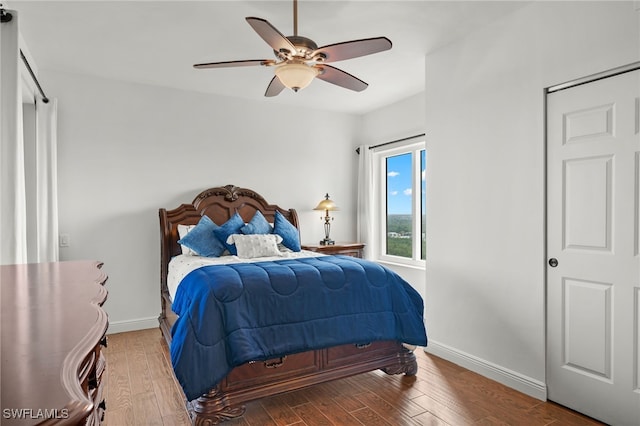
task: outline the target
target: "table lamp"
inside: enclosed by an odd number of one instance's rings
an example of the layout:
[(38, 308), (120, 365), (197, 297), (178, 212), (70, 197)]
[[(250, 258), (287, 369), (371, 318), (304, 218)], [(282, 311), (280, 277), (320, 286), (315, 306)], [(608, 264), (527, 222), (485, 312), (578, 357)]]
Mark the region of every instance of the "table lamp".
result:
[(324, 221), (325, 238), (318, 243), (321, 245), (333, 245), (336, 243), (330, 239), (330, 222), (334, 218), (329, 216), (329, 211), (335, 211), (339, 210), (334, 201), (329, 198), (329, 194), (327, 193), (324, 199), (318, 203), (314, 210), (325, 210), (325, 215), (320, 218), (325, 220)]

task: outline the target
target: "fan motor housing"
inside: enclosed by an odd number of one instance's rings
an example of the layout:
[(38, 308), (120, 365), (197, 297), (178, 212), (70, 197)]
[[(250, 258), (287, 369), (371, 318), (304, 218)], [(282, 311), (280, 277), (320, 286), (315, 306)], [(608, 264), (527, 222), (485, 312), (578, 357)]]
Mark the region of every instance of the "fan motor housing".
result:
[[(305, 59), (310, 59), (314, 51), (318, 49), (317, 44), (312, 40), (308, 38), (301, 36), (289, 36), (285, 37), (296, 47), (296, 52), (291, 52), (292, 56), (297, 57), (301, 57)], [(276, 57), (280, 57), (282, 54), (282, 52), (278, 52), (274, 50)]]

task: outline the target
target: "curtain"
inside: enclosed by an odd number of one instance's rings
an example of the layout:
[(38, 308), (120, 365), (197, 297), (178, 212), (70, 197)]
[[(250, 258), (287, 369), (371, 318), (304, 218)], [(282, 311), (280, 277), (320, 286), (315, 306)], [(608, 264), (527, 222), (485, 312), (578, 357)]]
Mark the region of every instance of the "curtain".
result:
[(359, 148), (358, 189), (357, 200), (357, 241), (365, 243), (364, 256), (367, 259), (372, 259), (375, 245), (373, 228), (374, 224), (374, 212), (373, 193), (374, 189), (373, 180), (373, 159), (368, 145), (361, 145)]
[[(12, 15), (11, 21), (0, 23), (0, 264), (11, 264), (31, 262), (49, 262), (58, 260), (57, 153), (57, 102), (53, 99), (46, 104), (40, 96), (35, 98), (35, 133), (35, 140), (29, 136), (27, 150), (25, 144), (22, 95), (21, 54), (19, 43), (18, 12), (6, 11)], [(34, 178), (27, 182), (26, 176)]]
[(36, 99), (36, 124), (35, 151), (36, 159), (35, 163), (36, 189), (36, 205), (33, 211), (36, 216), (36, 257), (35, 262), (53, 262), (59, 260), (58, 231), (57, 163), (57, 99), (51, 99), (45, 103), (39, 95)]
[(23, 126), (22, 121), (22, 98), (19, 67), (20, 53), (19, 47), (18, 14), (14, 11), (8, 11), (13, 17), (12, 21), (0, 23), (0, 264), (27, 263), (26, 203), (25, 184)]

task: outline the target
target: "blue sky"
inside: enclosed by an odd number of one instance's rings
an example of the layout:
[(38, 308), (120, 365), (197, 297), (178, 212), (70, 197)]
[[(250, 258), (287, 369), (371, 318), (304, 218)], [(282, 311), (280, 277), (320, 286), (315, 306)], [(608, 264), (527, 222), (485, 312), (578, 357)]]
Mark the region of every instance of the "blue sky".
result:
[[(411, 154), (404, 154), (387, 158), (387, 214), (411, 214), (412, 195)], [(425, 171), (424, 167), (425, 151), (422, 151), (423, 155), (422, 168), (422, 190), (424, 193), (425, 185), (425, 178), (424, 180)], [(424, 196), (423, 198), (423, 210), (424, 208)]]

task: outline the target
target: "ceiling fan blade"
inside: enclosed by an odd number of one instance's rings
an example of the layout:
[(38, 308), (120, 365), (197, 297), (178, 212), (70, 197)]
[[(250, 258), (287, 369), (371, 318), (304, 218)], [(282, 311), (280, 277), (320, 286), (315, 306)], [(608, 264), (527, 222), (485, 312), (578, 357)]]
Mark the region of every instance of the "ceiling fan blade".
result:
[(295, 46), (281, 33), (272, 25), (264, 19), (252, 17), (247, 17), (246, 20), (258, 34), (262, 38), (277, 52), (287, 51), (293, 54), (296, 50)]
[(285, 87), (277, 76), (274, 76), (270, 83), (265, 92), (265, 97), (272, 97), (276, 96), (282, 92)]
[(317, 76), (317, 78), (348, 89), (359, 92), (364, 90), (368, 87), (367, 83), (348, 73), (339, 69), (328, 65), (323, 64), (315, 66), (322, 71)]
[(391, 49), (392, 45), (391, 41), (385, 37), (376, 37), (378, 38), (373, 38), (349, 41), (329, 45), (318, 48), (314, 53), (314, 55), (320, 54), (326, 57), (324, 62), (334, 62), (358, 57), (376, 53)]
[(201, 69), (216, 68), (239, 67), (249, 66), (264, 65), (270, 65), (276, 62), (272, 60), (263, 59), (261, 60), (248, 60), (228, 61), (220, 62), (206, 63), (194, 64), (194, 68)]

